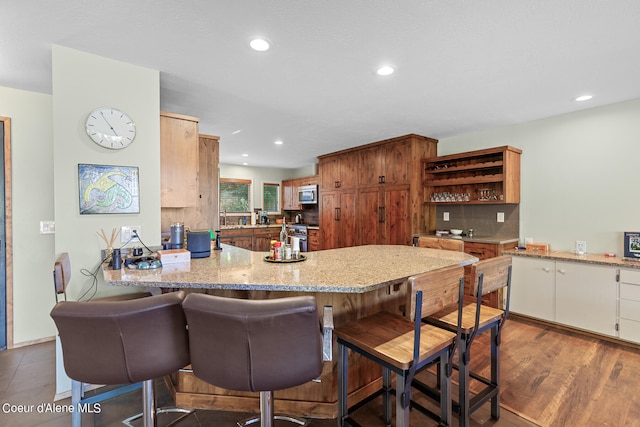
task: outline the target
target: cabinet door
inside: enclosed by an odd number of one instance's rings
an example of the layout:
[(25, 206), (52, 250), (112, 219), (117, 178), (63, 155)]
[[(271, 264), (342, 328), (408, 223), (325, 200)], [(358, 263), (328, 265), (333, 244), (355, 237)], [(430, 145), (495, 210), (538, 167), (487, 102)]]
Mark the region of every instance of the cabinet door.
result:
[(410, 223), (410, 200), (409, 189), (406, 185), (402, 187), (386, 187), (383, 192), (383, 204), (382, 208), (383, 226), (383, 238), (381, 243), (392, 245), (411, 245), (412, 241), (412, 237)]
[(517, 313), (550, 321), (555, 321), (555, 262), (547, 260), (518, 257), (514, 256), (512, 260), (512, 277), (510, 301), (510, 310)]
[(339, 160), (339, 172), (338, 189), (345, 190), (354, 189), (357, 187), (358, 175), (358, 152), (353, 152), (338, 156)]
[(388, 144), (382, 147), (382, 156), (384, 160), (384, 168), (382, 174), (382, 183), (398, 185), (410, 183), (410, 175), (413, 162), (411, 155), (411, 142), (407, 140)]
[(358, 221), (360, 233), (360, 245), (377, 244), (381, 242), (381, 225), (383, 220), (382, 213), (382, 207), (380, 203), (380, 192), (378, 187), (368, 187), (359, 191), (358, 202)]
[(339, 156), (330, 156), (332, 157), (324, 158), (319, 160), (319, 174), (320, 188), (321, 192), (334, 191), (339, 187), (340, 175), (340, 161)]
[(338, 192), (320, 192), (320, 222), (323, 244), (323, 249), (330, 249), (338, 247), (338, 242), (337, 238), (338, 234), (338, 223), (337, 219), (338, 215), (339, 201)]
[(221, 236), (220, 241), (221, 243), (230, 245), (249, 250), (252, 250), (252, 236), (248, 235), (237, 236), (231, 235), (233, 236)]
[(599, 333), (615, 336), (616, 332), (617, 285), (615, 268), (585, 264), (574, 263), (556, 262), (556, 303), (555, 318), (556, 322)]
[(371, 147), (373, 148), (364, 149), (359, 152), (359, 186), (368, 186), (381, 184), (382, 180), (384, 164), (384, 151), (379, 147)]
[(282, 191), (283, 197), (282, 206), (283, 210), (299, 210), (298, 197), (298, 190), (297, 180), (294, 179), (290, 180), (282, 180)]
[(356, 219), (356, 195), (355, 191), (339, 191), (338, 232), (338, 247), (346, 247), (357, 246), (359, 243), (359, 236)]
[(640, 271), (634, 270), (628, 270), (620, 269), (619, 312), (619, 338), (640, 343)]
[(482, 260), (498, 256), (498, 245), (496, 244), (483, 243), (473, 242), (464, 242), (464, 252), (477, 257)]
[(161, 207), (196, 207), (198, 200), (198, 166), (199, 162), (198, 149), (199, 140), (198, 133), (198, 124), (197, 119), (179, 115), (162, 114), (160, 118), (160, 136), (161, 140), (160, 149), (161, 171)]

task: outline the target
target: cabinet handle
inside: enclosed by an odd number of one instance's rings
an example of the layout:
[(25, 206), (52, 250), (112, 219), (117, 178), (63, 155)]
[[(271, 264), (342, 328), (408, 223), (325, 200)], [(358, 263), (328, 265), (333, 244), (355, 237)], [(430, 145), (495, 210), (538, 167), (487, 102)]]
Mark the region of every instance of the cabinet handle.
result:
[(339, 221), (340, 219), (340, 209), (341, 208), (337, 207), (335, 208), (334, 209), (334, 220)]
[(542, 270), (547, 273), (551, 272), (550, 271), (550, 269), (546, 267), (543, 267)]
[(378, 222), (380, 223), (384, 222), (383, 215), (383, 207), (378, 207)]
[(386, 219), (386, 206), (384, 206), (382, 207), (382, 211), (381, 222), (384, 223), (385, 223)]
[(386, 178), (384, 175), (380, 177), (380, 178), (382, 184), (386, 183)]
[(567, 274), (565, 273), (567, 272), (563, 269), (558, 269), (557, 272), (563, 275)]

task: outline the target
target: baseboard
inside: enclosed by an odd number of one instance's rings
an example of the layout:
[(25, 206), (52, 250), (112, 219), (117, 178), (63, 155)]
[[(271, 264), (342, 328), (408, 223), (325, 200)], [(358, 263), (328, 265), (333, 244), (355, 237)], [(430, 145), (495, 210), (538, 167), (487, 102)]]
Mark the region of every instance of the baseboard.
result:
[(22, 347), (24, 347), (47, 342), (55, 341), (56, 337), (54, 336), (49, 336), (51, 337), (46, 337), (34, 340), (27, 341), (19, 343), (14, 343), (9, 346), (8, 345), (8, 349), (14, 349)]

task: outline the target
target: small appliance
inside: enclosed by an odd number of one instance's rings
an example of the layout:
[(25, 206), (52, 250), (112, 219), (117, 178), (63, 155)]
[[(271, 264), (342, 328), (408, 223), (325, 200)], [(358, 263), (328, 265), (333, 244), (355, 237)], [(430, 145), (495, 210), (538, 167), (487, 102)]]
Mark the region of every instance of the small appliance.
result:
[(299, 204), (318, 204), (318, 185), (306, 185), (298, 187), (298, 200)]
[(210, 256), (211, 252), (211, 235), (209, 230), (203, 230), (199, 231), (191, 231), (186, 234), (187, 238), (187, 248), (191, 254), (191, 258), (205, 258)]
[(176, 222), (171, 224), (170, 243), (170, 249), (182, 249), (184, 246), (184, 224), (180, 222)]

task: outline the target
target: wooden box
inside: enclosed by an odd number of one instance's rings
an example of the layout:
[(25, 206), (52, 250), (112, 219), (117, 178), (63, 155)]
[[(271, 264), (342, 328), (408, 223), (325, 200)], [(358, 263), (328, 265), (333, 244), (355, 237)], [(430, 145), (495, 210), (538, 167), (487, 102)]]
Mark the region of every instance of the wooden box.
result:
[(183, 249), (170, 249), (168, 250), (158, 250), (158, 254), (161, 261), (163, 265), (167, 264), (186, 263), (190, 263), (191, 255), (189, 250)]

